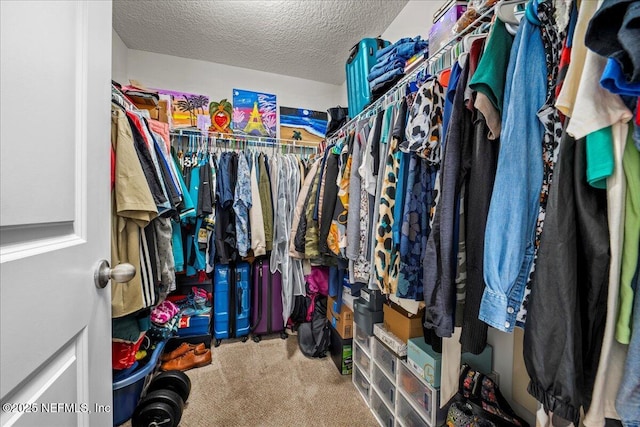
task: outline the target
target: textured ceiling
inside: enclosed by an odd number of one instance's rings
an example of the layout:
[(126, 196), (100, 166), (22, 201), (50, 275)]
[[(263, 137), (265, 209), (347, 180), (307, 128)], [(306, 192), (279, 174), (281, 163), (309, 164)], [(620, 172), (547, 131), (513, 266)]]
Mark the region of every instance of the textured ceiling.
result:
[(114, 0), (113, 5), (113, 26), (128, 48), (230, 65), (341, 85), (345, 79), (344, 65), (350, 48), (362, 38), (379, 36), (386, 29), (406, 4), (407, 0), (287, 0), (255, 1), (211, 0)]

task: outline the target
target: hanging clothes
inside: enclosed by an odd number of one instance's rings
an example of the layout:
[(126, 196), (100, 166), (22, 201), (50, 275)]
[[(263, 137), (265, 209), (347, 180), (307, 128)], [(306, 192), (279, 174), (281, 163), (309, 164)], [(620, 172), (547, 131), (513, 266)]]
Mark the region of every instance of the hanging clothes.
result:
[(339, 171), (337, 179), (338, 190), (336, 203), (327, 238), (327, 246), (332, 255), (342, 259), (346, 259), (347, 236), (346, 231), (349, 208), (349, 188), (353, 157), (353, 146), (354, 135), (352, 131), (347, 137), (339, 157)]
[(217, 178), (216, 209), (215, 238), (216, 248), (216, 253), (220, 263), (227, 264), (237, 259), (237, 250), (236, 235), (235, 218), (233, 214), (233, 206), (235, 186), (235, 181), (231, 178), (236, 176), (237, 164), (237, 156), (235, 153), (225, 152), (220, 156)]
[(251, 174), (245, 154), (238, 154), (238, 167), (234, 197), (233, 208), (236, 218), (236, 239), (239, 257), (247, 257), (251, 244), (249, 233), (249, 211), (252, 207), (251, 184)]
[(251, 207), (249, 208), (251, 247), (252, 252), (255, 257), (266, 255), (266, 237), (265, 216), (263, 212), (263, 205), (260, 190), (258, 175), (261, 175), (260, 170), (260, 163), (258, 154), (253, 152), (250, 156), (251, 166), (250, 178), (251, 200)]
[(131, 127), (125, 112), (119, 106), (111, 105), (111, 144), (114, 155), (115, 175), (112, 198), (111, 264), (115, 266), (121, 263), (130, 263), (136, 268), (137, 274), (129, 281), (125, 283), (113, 283), (111, 296), (112, 306), (112, 317), (122, 317), (144, 308), (141, 274), (140, 241), (141, 229), (147, 226), (158, 214), (156, 200), (151, 191), (143, 168), (138, 156)]

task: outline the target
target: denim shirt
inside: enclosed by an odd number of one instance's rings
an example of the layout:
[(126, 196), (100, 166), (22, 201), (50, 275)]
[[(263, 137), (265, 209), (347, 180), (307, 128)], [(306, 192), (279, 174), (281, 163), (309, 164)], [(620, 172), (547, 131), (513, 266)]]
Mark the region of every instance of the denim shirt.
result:
[(534, 236), (539, 207), (539, 198), (543, 176), (542, 149), (543, 127), (536, 114), (545, 102), (547, 72), (544, 48), (539, 27), (527, 13), (527, 19), (523, 19), (513, 44), (507, 72), (502, 123), (502, 133), (496, 175), (485, 231), (484, 258), (484, 278), (486, 285), (480, 308), (479, 319), (502, 331), (511, 332), (514, 328), (534, 254)]

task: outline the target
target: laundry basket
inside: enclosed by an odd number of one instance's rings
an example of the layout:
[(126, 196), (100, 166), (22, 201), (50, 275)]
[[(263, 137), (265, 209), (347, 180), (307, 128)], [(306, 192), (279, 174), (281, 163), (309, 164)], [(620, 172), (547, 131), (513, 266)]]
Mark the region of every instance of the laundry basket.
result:
[(144, 389), (152, 377), (166, 342), (161, 340), (156, 345), (147, 363), (139, 369), (134, 370), (130, 375), (125, 378), (113, 383), (113, 425), (117, 426), (127, 421), (132, 417)]

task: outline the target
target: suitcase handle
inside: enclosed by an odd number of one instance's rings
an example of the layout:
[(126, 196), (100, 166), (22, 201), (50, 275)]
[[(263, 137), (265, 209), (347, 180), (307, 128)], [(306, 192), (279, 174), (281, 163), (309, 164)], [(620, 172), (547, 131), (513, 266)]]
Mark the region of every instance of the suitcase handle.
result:
[(243, 310), (242, 304), (243, 298), (242, 298), (244, 290), (240, 287), (237, 291), (237, 299), (238, 299), (236, 307), (237, 309), (237, 313), (239, 316), (242, 312), (242, 308)]
[[(359, 46), (360, 42), (358, 42), (350, 49), (350, 53), (348, 58), (347, 60), (347, 64), (349, 64), (354, 60), (357, 55), (359, 51)], [(377, 50), (384, 48), (385, 40), (381, 39), (380, 36), (376, 38)], [(369, 56), (373, 56), (374, 52), (373, 53), (372, 48), (370, 48)]]
[(354, 59), (356, 57), (359, 50), (359, 43), (357, 43), (350, 49), (350, 53), (348, 58), (347, 60), (347, 64), (350, 64)]
[(251, 328), (251, 333), (253, 333), (256, 329), (260, 323), (262, 319), (262, 311), (263, 301), (262, 288), (261, 283), (262, 285), (263, 262), (261, 259), (259, 262), (259, 284), (256, 289), (258, 302), (258, 314), (257, 319), (255, 323)]

